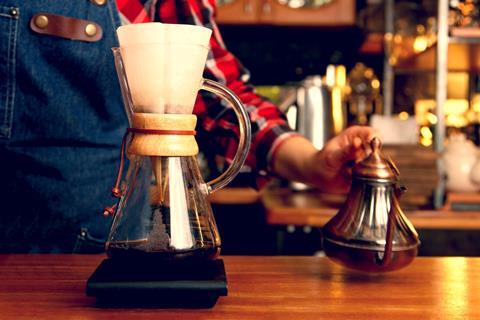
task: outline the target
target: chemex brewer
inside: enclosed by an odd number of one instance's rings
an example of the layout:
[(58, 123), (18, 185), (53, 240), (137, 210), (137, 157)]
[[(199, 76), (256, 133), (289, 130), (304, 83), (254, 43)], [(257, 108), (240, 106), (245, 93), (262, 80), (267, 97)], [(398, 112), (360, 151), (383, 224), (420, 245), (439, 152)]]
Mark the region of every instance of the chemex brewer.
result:
[[(210, 29), (197, 26), (155, 23), (124, 25), (117, 30), (120, 47), (113, 50), (125, 108), (130, 125), (122, 141), (120, 161), (116, 182), (111, 192), (119, 200), (114, 206), (106, 208), (105, 213), (115, 215), (106, 244), (109, 264), (116, 264), (115, 271), (132, 261), (148, 266), (153, 275), (143, 281), (161, 288), (161, 297), (172, 296), (172, 281), (191, 281), (190, 293), (203, 288), (200, 279), (205, 276), (208, 281), (217, 279), (210, 270), (215, 269), (224, 276), (223, 265), (213, 264), (220, 253), (221, 241), (207, 196), (228, 184), (239, 171), (245, 160), (250, 145), (251, 135), (249, 118), (239, 98), (221, 84), (202, 78), (209, 48)], [(238, 118), (240, 136), (237, 155), (224, 173), (212, 181), (204, 182), (200, 172), (196, 157), (199, 151), (195, 138), (196, 116), (192, 114), (197, 93), (201, 89), (214, 93), (230, 104)], [(91, 295), (102, 296), (105, 285), (105, 277), (112, 277), (106, 274), (89, 282)], [(133, 287), (141, 287), (142, 294), (148, 292), (142, 282), (136, 278), (119, 280), (115, 283), (134, 283)], [(126, 156), (130, 162), (122, 183), (123, 163)], [(193, 270), (203, 270), (197, 279), (191, 279)], [(170, 276), (157, 274), (180, 273), (172, 280)], [(182, 274), (181, 270), (187, 265), (192, 266)], [(124, 286), (124, 292), (133, 293)], [(201, 267), (210, 263), (214, 267)], [(152, 258), (147, 263), (143, 258)]]

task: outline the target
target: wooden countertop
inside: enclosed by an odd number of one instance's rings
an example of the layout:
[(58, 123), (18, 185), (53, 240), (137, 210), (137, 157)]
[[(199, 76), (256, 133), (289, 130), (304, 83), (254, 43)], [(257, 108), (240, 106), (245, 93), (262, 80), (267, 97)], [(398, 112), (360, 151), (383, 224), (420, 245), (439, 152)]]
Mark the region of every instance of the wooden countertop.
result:
[(252, 188), (244, 187), (228, 187), (216, 191), (209, 196), (209, 200), (212, 204), (225, 205), (246, 205), (258, 203), (260, 200), (260, 192)]
[[(303, 191), (297, 192), (287, 188), (265, 188), (261, 194), (261, 200), (265, 208), (266, 219), (267, 223), (274, 225), (306, 225), (320, 227), (324, 225), (332, 217), (338, 212), (338, 209), (343, 202), (343, 198), (335, 195), (327, 195), (314, 192)], [(405, 211), (406, 215), (416, 228), (423, 229), (480, 229), (480, 212), (474, 211), (453, 211), (445, 209), (446, 210), (419, 210)]]
[(194, 310), (169, 309), (104, 309), (95, 306), (93, 298), (86, 297), (84, 292), (86, 280), (102, 259), (103, 255), (0, 255), (0, 319), (82, 319), (209, 319), (366, 319), (480, 319), (480, 258), (418, 258), (405, 269), (390, 274), (372, 275), (350, 271), (332, 263), (327, 258), (313, 257), (250, 257), (228, 256), (224, 257), (229, 285), (229, 296), (220, 298), (214, 309)]

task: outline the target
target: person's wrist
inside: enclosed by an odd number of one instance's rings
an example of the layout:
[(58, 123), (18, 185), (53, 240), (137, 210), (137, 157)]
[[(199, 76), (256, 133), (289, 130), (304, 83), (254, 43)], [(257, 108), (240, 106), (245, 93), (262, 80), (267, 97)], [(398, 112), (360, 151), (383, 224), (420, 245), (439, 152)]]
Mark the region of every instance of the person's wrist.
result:
[(340, 193), (342, 194), (348, 192), (348, 185), (347, 185), (338, 168), (335, 168), (328, 160), (328, 156), (332, 154), (324, 149), (320, 150), (322, 151), (318, 151), (316, 155), (310, 159), (311, 163), (308, 167), (311, 168), (309, 175), (310, 178), (308, 183), (323, 192), (330, 193)]
[(325, 177), (326, 173), (325, 162), (325, 152), (322, 150), (316, 150), (306, 157), (303, 166), (304, 170), (302, 174), (306, 183), (314, 186), (320, 188), (325, 184)]
[(280, 176), (286, 179), (307, 183), (310, 179), (311, 173), (312, 161), (315, 154), (318, 150), (314, 148), (310, 141), (309, 141), (304, 137), (300, 135), (296, 135), (289, 138), (280, 145), (276, 151), (275, 156), (273, 159), (273, 164), (272, 169)]

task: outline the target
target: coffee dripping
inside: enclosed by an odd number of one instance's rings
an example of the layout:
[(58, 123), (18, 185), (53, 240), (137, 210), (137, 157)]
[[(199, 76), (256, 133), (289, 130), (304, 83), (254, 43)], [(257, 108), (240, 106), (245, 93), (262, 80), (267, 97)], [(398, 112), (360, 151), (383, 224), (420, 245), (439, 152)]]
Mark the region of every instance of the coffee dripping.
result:
[(371, 142), (372, 153), (365, 159), (357, 164), (353, 169), (352, 187), (342, 208), (323, 228), (323, 245), (326, 255), (334, 261), (350, 268), (370, 272), (384, 272), (397, 270), (406, 266), (414, 259), (418, 252), (419, 238), (413, 226), (406, 217), (400, 208), (398, 198), (405, 189), (398, 185), (399, 172), (391, 161), (381, 156), (380, 152), (381, 144), (379, 138), (374, 138)]
[[(106, 247), (108, 258), (99, 267), (87, 284), (87, 294), (99, 297), (119, 299), (123, 297), (153, 299), (155, 303), (169, 301), (180, 307), (195, 301), (197, 306), (213, 306), (218, 296), (227, 294), (225, 273), (223, 263), (218, 257), (221, 246), (220, 236), (207, 198), (209, 194), (227, 185), (239, 171), (245, 160), (250, 144), (251, 135), (248, 115), (237, 96), (221, 84), (201, 78), (206, 61), (211, 30), (200, 26), (153, 23), (124, 25), (117, 30), (120, 48), (113, 48), (116, 67), (129, 126), (122, 141), (119, 170), (112, 192), (119, 201), (113, 206), (105, 209), (105, 214), (114, 216)], [(217, 178), (208, 182), (204, 182), (197, 162), (198, 146), (194, 136), (197, 118), (192, 113), (197, 94), (201, 88), (220, 97), (230, 104), (238, 119), (240, 134), (237, 153), (227, 170)], [(125, 157), (129, 161), (124, 180), (122, 177)]]

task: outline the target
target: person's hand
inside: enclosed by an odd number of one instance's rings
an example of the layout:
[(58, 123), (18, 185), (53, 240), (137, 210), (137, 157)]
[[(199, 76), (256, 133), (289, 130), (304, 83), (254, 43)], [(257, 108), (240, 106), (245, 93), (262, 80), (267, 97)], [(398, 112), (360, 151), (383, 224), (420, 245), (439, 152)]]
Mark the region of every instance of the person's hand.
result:
[(352, 168), (354, 164), (364, 159), (371, 151), (368, 143), (375, 137), (380, 137), (379, 133), (370, 127), (364, 126), (352, 126), (343, 131), (327, 142), (323, 149), (317, 152), (311, 159), (311, 163), (309, 166), (311, 170), (311, 179), (309, 182), (323, 191), (334, 193), (346, 193), (350, 189)]
[(323, 149), (319, 151), (312, 144), (309, 140), (302, 136), (295, 136), (288, 139), (281, 144), (273, 158), (273, 170), (280, 176), (288, 180), (306, 183), (316, 187), (324, 192), (335, 193), (347, 193), (351, 184), (351, 169), (355, 163), (365, 158), (370, 151), (369, 142), (375, 137), (380, 137), (379, 133), (370, 127), (362, 126), (354, 126), (345, 130), (327, 142)]

